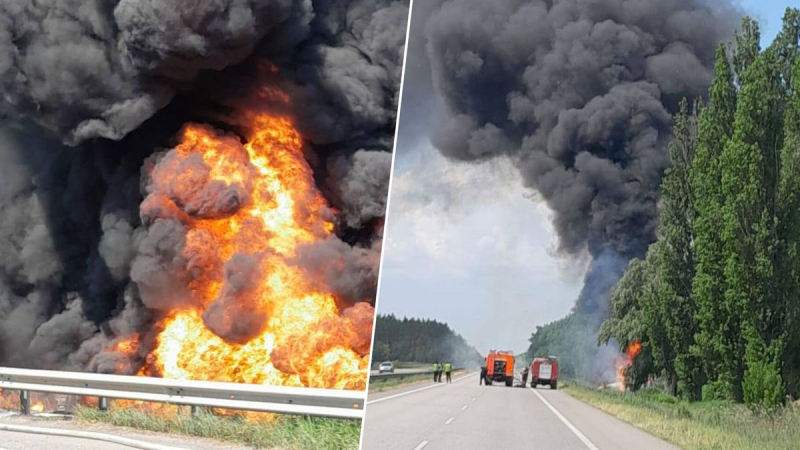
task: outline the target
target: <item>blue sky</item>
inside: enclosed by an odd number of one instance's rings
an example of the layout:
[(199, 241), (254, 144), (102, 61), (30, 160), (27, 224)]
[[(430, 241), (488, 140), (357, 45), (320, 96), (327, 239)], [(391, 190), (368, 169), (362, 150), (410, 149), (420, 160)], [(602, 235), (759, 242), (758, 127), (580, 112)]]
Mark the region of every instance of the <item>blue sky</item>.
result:
[[(408, 107), (400, 122), (401, 133), (397, 147), (378, 303), (378, 312), (411, 317), (433, 318), (447, 323), (483, 352), (491, 348), (503, 348), (519, 352), (526, 350), (531, 332), (535, 327), (563, 317), (572, 307), (580, 289), (588, 261), (587, 257), (567, 259), (555, 253), (556, 239), (551, 227), (549, 210), (533, 193), (522, 188), (518, 175), (507, 161), (498, 161), (477, 165), (447, 161), (433, 149), (424, 129), (408, 131), (413, 118), (407, 121), (403, 117), (420, 116), (420, 108)], [(742, 7), (762, 24), (765, 46), (780, 29), (782, 14), (790, 0), (748, 1), (739, 2)], [(403, 99), (428, 98), (428, 93), (406, 93)], [(423, 113), (429, 117), (437, 105), (425, 105)]]

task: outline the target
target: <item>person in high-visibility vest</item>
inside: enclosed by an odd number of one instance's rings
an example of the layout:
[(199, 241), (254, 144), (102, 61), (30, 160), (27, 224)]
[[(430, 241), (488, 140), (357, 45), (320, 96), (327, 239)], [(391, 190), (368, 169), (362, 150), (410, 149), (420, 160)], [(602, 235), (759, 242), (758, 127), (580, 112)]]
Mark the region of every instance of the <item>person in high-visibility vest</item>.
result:
[(444, 366), (444, 369), (446, 376), (447, 383), (452, 383), (451, 374), (451, 369), (452, 367), (450, 362), (446, 362)]
[(486, 373), (487, 375), (487, 370), (485, 366), (482, 366), (481, 369), (480, 376), (480, 380), (479, 385), (483, 385), (485, 383)]
[(433, 374), (434, 378), (433, 381), (436, 382), (438, 381), (439, 366), (438, 362), (433, 364)]

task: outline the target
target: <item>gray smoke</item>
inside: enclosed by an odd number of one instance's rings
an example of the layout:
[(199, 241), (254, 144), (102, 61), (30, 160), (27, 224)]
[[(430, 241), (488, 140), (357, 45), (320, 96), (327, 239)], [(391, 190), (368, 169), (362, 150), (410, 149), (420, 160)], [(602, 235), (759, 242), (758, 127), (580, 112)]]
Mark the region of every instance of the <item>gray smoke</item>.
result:
[[(336, 234), (323, 243), (304, 248), (294, 263), (326, 280), (344, 311), (359, 310), (353, 304), (374, 299), (408, 9), (404, 0), (300, 0), (175, 2), (163, 0), (74, 1), (70, 0), (0, 1), (0, 116), (5, 124), (0, 130), (0, 335), (0, 364), (135, 374), (152, 344), (154, 321), (163, 310), (197, 302), (187, 287), (188, 278), (202, 269), (226, 273), (229, 287), (204, 318), (223, 338), (244, 341), (264, 320), (246, 320), (249, 313), (237, 299), (246, 291), (239, 259), (224, 267), (209, 267), (203, 256), (185, 252), (185, 217), (215, 218), (230, 214), (248, 201), (247, 189), (223, 188), (211, 182), (193, 184), (197, 190), (176, 189), (170, 200), (180, 207), (163, 210), (165, 202), (144, 203), (151, 170), (166, 159), (181, 127), (188, 122), (211, 122), (215, 128), (234, 134), (240, 127), (230, 112), (238, 107), (274, 109), (291, 117), (310, 147), (309, 159), (321, 190), (339, 213)], [(291, 98), (290, 104), (274, 106), (250, 93), (265, 80)], [(121, 337), (139, 333), (142, 347), (134, 353), (109, 351)], [(191, 184), (208, 175), (197, 161), (188, 160), (180, 170)], [(254, 68), (266, 60), (279, 70), (267, 79)]]

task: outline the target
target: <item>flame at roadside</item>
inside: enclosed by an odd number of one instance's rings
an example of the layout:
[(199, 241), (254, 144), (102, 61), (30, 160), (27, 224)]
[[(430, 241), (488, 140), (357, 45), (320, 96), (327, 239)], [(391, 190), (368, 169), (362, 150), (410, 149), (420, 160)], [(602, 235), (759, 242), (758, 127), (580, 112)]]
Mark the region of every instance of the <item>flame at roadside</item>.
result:
[(625, 352), (616, 358), (615, 363), (617, 378), (617, 383), (620, 391), (622, 392), (626, 391), (627, 387), (626, 381), (627, 369), (632, 365), (634, 360), (642, 350), (642, 345), (640, 341), (635, 340), (627, 345)]

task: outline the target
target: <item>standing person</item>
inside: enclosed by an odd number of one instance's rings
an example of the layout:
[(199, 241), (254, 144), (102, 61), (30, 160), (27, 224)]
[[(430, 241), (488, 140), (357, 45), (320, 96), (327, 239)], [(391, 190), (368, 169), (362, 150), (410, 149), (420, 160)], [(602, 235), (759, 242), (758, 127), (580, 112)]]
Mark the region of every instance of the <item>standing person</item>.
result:
[(485, 366), (481, 367), (480, 377), (480, 381), (479, 385), (483, 385), (485, 382), (486, 373), (487, 371)]
[(437, 382), (441, 382), (441, 377), (443, 369), (443, 365), (437, 361), (437, 369), (438, 367), (437, 376)]
[(446, 362), (444, 366), (444, 369), (447, 383), (452, 383), (451, 374), (451, 372), (452, 366), (450, 362)]
[(521, 374), (522, 376), (522, 386), (524, 387), (526, 386), (529, 372), (529, 370), (527, 366), (522, 370)]
[(437, 362), (433, 364), (433, 381), (436, 382), (437, 382), (438, 378), (438, 371), (439, 369), (438, 362)]

